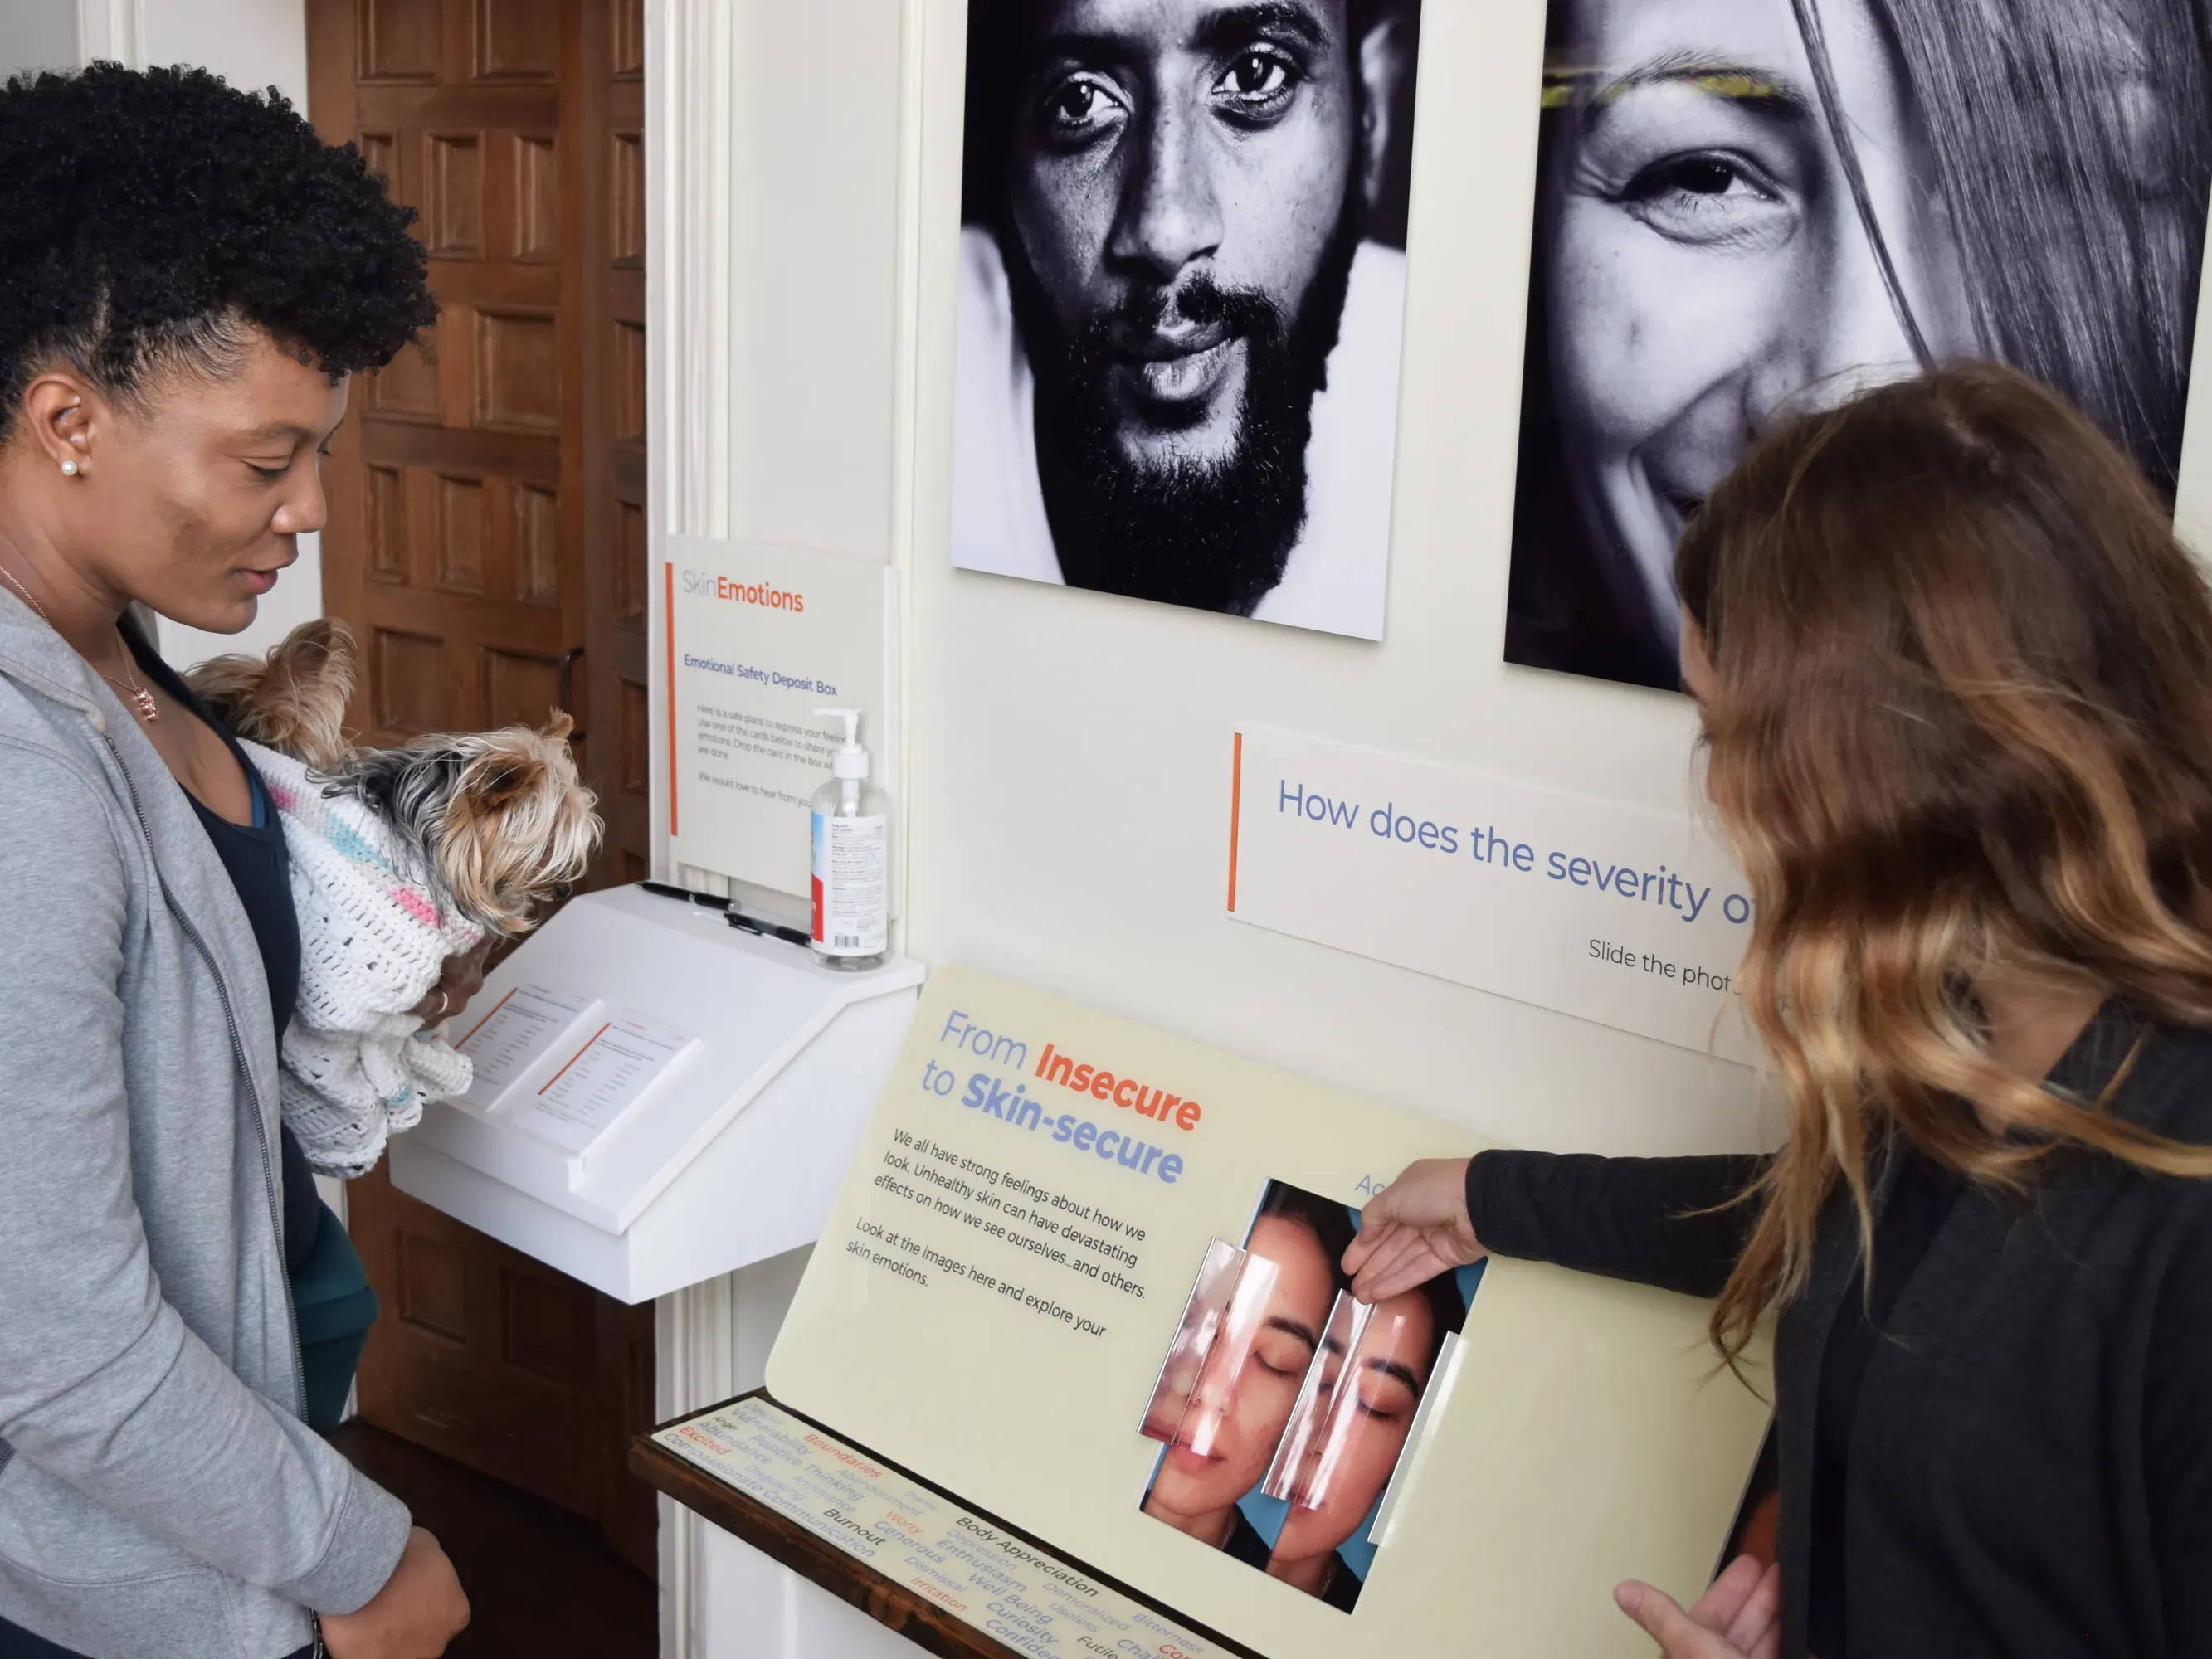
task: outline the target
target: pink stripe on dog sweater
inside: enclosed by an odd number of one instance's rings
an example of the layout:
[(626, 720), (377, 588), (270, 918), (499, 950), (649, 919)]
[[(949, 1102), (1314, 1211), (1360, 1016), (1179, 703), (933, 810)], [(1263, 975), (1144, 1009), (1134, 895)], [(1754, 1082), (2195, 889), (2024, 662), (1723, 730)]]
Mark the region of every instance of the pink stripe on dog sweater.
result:
[(411, 888), (395, 887), (388, 890), (392, 899), (426, 925), (434, 928), (441, 925), (441, 918), (434, 906), (422, 895)]

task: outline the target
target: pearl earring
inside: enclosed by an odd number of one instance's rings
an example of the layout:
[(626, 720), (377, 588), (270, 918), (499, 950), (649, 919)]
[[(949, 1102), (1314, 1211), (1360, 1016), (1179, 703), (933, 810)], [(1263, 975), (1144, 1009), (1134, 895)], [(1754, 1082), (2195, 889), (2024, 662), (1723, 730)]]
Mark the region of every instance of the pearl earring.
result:
[(60, 465), (60, 470), (65, 477), (75, 477), (80, 472), (79, 463), (74, 459), (65, 459)]

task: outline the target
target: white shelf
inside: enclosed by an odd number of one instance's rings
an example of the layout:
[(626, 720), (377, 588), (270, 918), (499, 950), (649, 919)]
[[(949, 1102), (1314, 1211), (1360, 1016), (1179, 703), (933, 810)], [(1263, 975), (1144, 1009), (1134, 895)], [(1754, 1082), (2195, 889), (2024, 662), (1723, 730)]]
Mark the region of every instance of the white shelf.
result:
[(555, 1042), (505, 1087), (489, 1109), (469, 1102), (429, 1106), (419, 1127), (392, 1141), (391, 1176), (399, 1189), (624, 1302), (641, 1302), (812, 1242), (904, 1037), (925, 969), (903, 958), (859, 975), (821, 968), (804, 947), (731, 929), (719, 912), (629, 887), (573, 900), (491, 975), (472, 1006), (487, 1012), (510, 991), (531, 983), (635, 1012), (697, 1037), (699, 1046), (581, 1152), (570, 1152), (525, 1127), (527, 1102), (572, 1055), (574, 1042)]

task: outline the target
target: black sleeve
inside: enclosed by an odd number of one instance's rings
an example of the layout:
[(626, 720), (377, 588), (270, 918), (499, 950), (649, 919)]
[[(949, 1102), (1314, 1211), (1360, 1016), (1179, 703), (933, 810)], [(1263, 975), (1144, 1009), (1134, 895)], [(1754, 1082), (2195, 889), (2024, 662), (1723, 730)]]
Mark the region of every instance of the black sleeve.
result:
[(2212, 1426), (2208, 1426), (2203, 1401), (2212, 1394), (2212, 1322), (2203, 1318), (2203, 1286), (2212, 1273), (2212, 1229), (2199, 1227), (2192, 1244), (2181, 1251), (2164, 1277), (2149, 1342), (2145, 1414), (2147, 1476), (2154, 1553), (2164, 1601), (2167, 1653), (2177, 1655), (2212, 1652)]
[(1747, 1243), (1758, 1213), (1755, 1206), (1731, 1204), (1767, 1167), (1763, 1158), (1718, 1156), (1645, 1159), (1493, 1151), (1473, 1158), (1467, 1173), (1468, 1215), (1480, 1243), (1493, 1253), (1707, 1297), (1718, 1295)]

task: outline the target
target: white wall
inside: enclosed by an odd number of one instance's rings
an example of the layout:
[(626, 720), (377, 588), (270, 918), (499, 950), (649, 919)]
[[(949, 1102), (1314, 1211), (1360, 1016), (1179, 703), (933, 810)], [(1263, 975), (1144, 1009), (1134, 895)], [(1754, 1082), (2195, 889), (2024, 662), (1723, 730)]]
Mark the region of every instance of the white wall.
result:
[[(1683, 1049), (1239, 924), (1223, 914), (1231, 732), (1255, 720), (1668, 812), (1686, 812), (1694, 714), (1681, 697), (1505, 667), (1500, 658), (1511, 522), (1545, 0), (1431, 0), (1425, 5), (1387, 636), (1379, 646), (952, 570), (947, 496), (964, 16), (961, 0), (647, 0), (653, 532), (760, 538), (890, 558), (905, 577), (907, 775), (896, 781), (908, 951), (933, 964), (969, 963), (1513, 1144), (1646, 1154), (1771, 1144), (1748, 1073)], [(906, 1651), (759, 1557), (664, 1504), (664, 1654), (723, 1659)], [(662, 1309), (662, 1416), (753, 1386), (796, 1267), (781, 1262), (671, 1297)], [(2212, 375), (2198, 376), (2179, 518), (2201, 546), (2212, 531)]]
[(142, 62), (150, 64), (190, 64), (211, 70), (237, 86), (258, 90), (272, 85), (304, 112), (308, 93), (305, 0), (133, 0), (139, 16)]
[[(1696, 1054), (1236, 923), (1224, 911), (1231, 733), (1255, 721), (1679, 813), (1686, 811), (1694, 714), (1681, 697), (1507, 668), (1500, 659), (1512, 507), (1544, 6), (1540, 0), (1426, 6), (1411, 220), (1403, 387), (1385, 642), (1368, 643), (953, 571), (948, 550), (951, 385), (964, 20), (957, 3), (927, 4), (921, 103), (914, 465), (911, 776), (907, 792), (912, 947), (927, 960), (970, 963), (1512, 1143), (1627, 1152), (1742, 1146), (1756, 1139), (1745, 1073)], [(1470, 86), (1527, 88), (1527, 96), (1463, 96)], [(811, 72), (794, 68), (781, 82), (798, 96)]]
[(77, 9), (75, 0), (0, 0), (0, 78), (27, 70), (69, 67), (77, 61)]
[[(900, 278), (902, 0), (647, 0), (649, 519), (654, 536), (678, 533), (774, 542), (889, 561), (902, 515), (897, 431), (904, 380), (896, 301)], [(781, 1658), (897, 1659), (912, 1650), (882, 1626), (665, 1499), (661, 1503), (662, 1651), (666, 1659)], [(760, 1385), (769, 1348), (804, 1263), (802, 1252), (663, 1299), (658, 1310), (657, 1414), (665, 1419)], [(659, 582), (653, 582), (653, 686), (665, 685)], [(656, 872), (669, 876), (663, 787), (656, 787)], [(775, 910), (773, 895), (745, 894), (757, 908)]]
[[(664, 0), (651, 7), (654, 532), (763, 537), (890, 557), (905, 571), (908, 771), (899, 785), (909, 951), (933, 964), (968, 963), (1516, 1144), (1641, 1152), (1748, 1146), (1763, 1139), (1746, 1073), (1686, 1051), (1236, 923), (1222, 913), (1231, 732), (1254, 720), (1669, 811), (1684, 810), (1693, 717), (1680, 698), (1507, 670), (1500, 663), (1544, 0), (1427, 6), (1388, 636), (1376, 646), (952, 571), (948, 556), (949, 419), (964, 18), (959, 0)], [(827, 1614), (783, 1575), (665, 1510), (665, 1652), (798, 1656)], [(690, 1291), (665, 1312), (663, 1414), (704, 1403), (752, 1378), (716, 1341), (757, 1349), (781, 1303), (739, 1280)], [(1502, 83), (1528, 87), (1527, 99), (1465, 94)]]
[[(63, 1), (72, 17), (73, 56), (112, 58), (134, 66), (185, 64), (210, 69), (238, 87), (258, 90), (273, 86), (302, 112), (306, 110), (308, 81), (304, 0), (79, 0), (72, 6)], [(182, 667), (229, 651), (263, 652), (299, 623), (323, 614), (320, 536), (301, 537), (299, 559), (261, 603), (256, 622), (240, 635), (216, 635), (164, 622), (158, 642), (165, 656)], [(0, 5), (27, 9), (38, 0), (0, 0)]]
[[(657, 529), (771, 537), (887, 556), (906, 568), (910, 769), (902, 793), (910, 950), (933, 963), (967, 962), (1515, 1142), (1644, 1150), (1749, 1144), (1745, 1073), (1695, 1054), (1237, 924), (1223, 915), (1230, 733), (1255, 720), (1680, 813), (1686, 810), (1693, 714), (1680, 697), (1506, 668), (1500, 661), (1536, 125), (1532, 99), (1456, 96), (1476, 65), (1486, 84), (1539, 84), (1543, 0), (1426, 8), (1388, 633), (1382, 646), (951, 570), (946, 545), (963, 12), (957, 0), (841, 0), (799, 8), (739, 0), (729, 53), (725, 160), (663, 145), (655, 160), (681, 176), (726, 166), (727, 228), (689, 231), (727, 264), (702, 292), (732, 333), (720, 376), (657, 404), (670, 423), (705, 432), (698, 467), (724, 496), (686, 502), (682, 455), (658, 498)], [(658, 332), (662, 352), (695, 360), (702, 348), (678, 309)], [(682, 285), (705, 269), (656, 242), (656, 280)], [(874, 347), (886, 314), (896, 328), (890, 363)], [(670, 0), (669, 18), (720, 9)], [(691, 398), (726, 395), (720, 422)], [(674, 210), (699, 205), (666, 177)]]

